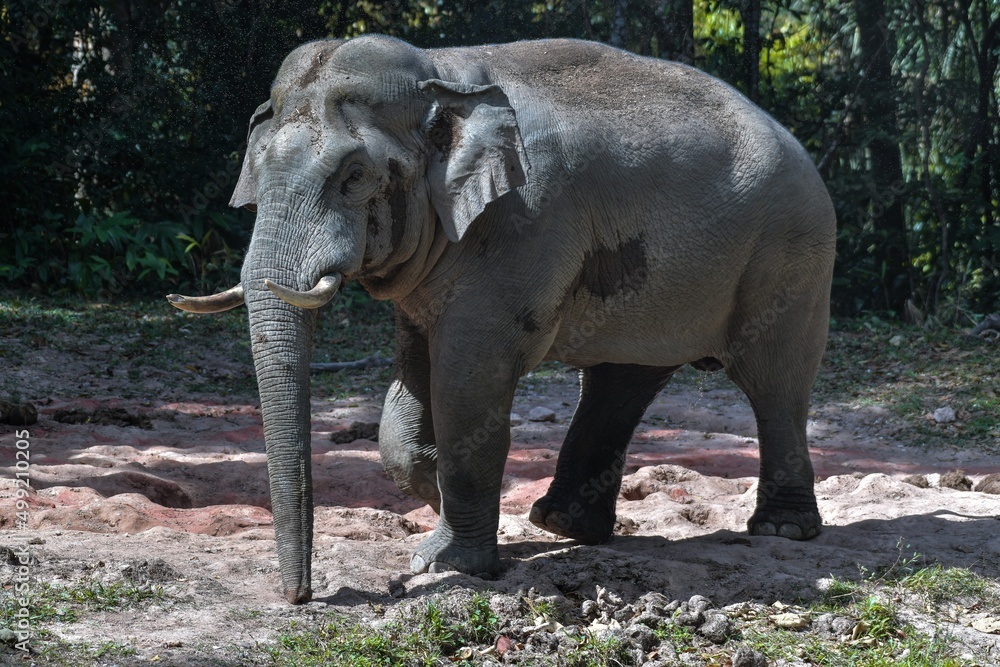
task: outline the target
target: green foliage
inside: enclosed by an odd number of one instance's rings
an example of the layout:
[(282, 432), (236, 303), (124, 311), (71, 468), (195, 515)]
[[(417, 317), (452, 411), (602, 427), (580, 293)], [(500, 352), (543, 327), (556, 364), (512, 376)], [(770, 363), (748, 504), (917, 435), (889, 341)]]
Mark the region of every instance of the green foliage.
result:
[(492, 644), (500, 621), (490, 607), (488, 598), (475, 592), (462, 609), (444, 609), (441, 600), (434, 598), (428, 601), (422, 612), (413, 617), (385, 623), (376, 628), (340, 617), (318, 628), (298, 632), (295, 626), (279, 640), (278, 646), (269, 651), (274, 665), (313, 665), (364, 666), (429, 665), (440, 664), (445, 657), (452, 662), (463, 662), (458, 653), (462, 648), (477, 645)]
[[(68, 586), (39, 583), (32, 586), (27, 597), (30, 601), (29, 618), (33, 625), (55, 622), (76, 622), (84, 611), (109, 611), (137, 606), (150, 601), (161, 601), (168, 598), (161, 586), (137, 586), (124, 582), (115, 582), (107, 584), (91, 581)], [(0, 596), (0, 626), (11, 626), (15, 625), (15, 615), (20, 609), (17, 595)]]
[(902, 579), (900, 583), (904, 588), (925, 595), (933, 604), (939, 604), (944, 601), (968, 598), (984, 601), (996, 601), (997, 595), (986, 578), (966, 568), (952, 567), (945, 567), (939, 563), (920, 569)]
[[(251, 226), (251, 214), (226, 208), (243, 158), (246, 119), (263, 98), (283, 56), (301, 41), (328, 36), (349, 37), (374, 32), (396, 35), (424, 48), (548, 37), (610, 40), (617, 8), (625, 7), (623, 41), (629, 50), (656, 57), (676, 53), (667, 41), (684, 0), (645, 3), (604, 0), (550, 0), (543, 2), (432, 0), (233, 2), (229, 0), (138, 2), (130, 10), (108, 0), (4, 0), (0, 5), (0, 182), (6, 206), (0, 212), (0, 276), (17, 287), (98, 296), (165, 290), (206, 291), (235, 282)], [(906, 298), (919, 313), (955, 327), (997, 308), (1000, 291), (1000, 87), (996, 85), (1000, 47), (1000, 4), (986, 0), (953, 4), (911, 0), (884, 0), (885, 15), (858, 14), (859, 1), (775, 0), (760, 3), (759, 104), (794, 133), (820, 165), (838, 212), (839, 241), (833, 300), (838, 315), (886, 312), (899, 318)], [(750, 4), (731, 0), (690, 0), (694, 65), (743, 87), (743, 13)], [(881, 36), (878, 52), (889, 57), (891, 69), (882, 79), (864, 62), (863, 34)], [(886, 146), (899, 153), (888, 171), (879, 154)]]

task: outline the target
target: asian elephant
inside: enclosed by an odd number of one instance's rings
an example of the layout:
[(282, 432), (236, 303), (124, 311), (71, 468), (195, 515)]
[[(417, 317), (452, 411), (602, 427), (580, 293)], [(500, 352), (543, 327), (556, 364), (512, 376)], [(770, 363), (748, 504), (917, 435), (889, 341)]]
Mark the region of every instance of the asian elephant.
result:
[(606, 541), (612, 533), (627, 444), (646, 407), (681, 365), (724, 371), (749, 397), (757, 419), (761, 473), (749, 533), (808, 540), (821, 530), (805, 433), (809, 395), (825, 345), (835, 244), (835, 214), (827, 191), (808, 155), (787, 130), (728, 85), (685, 65), (640, 56), (596, 43), (563, 39), (424, 51), (391, 37), (373, 36), (306, 43), (284, 59), (267, 100), (252, 114), (246, 159), (230, 205), (256, 209), (256, 222), (238, 286), (212, 297), (167, 297), (178, 308), (204, 313), (246, 304), (261, 401), (276, 538), (285, 595), (292, 604), (309, 600), (313, 512), (310, 463), (310, 361), (317, 310), (332, 298), (343, 280), (358, 280), (374, 298), (393, 300), (397, 351), (381, 424), (380, 447), (385, 469), (401, 488), (437, 509), (440, 523), (412, 555), (411, 570), (494, 574), (499, 568), (497, 534), (502, 475), (510, 443), (509, 416), (517, 380), (545, 359), (581, 367), (581, 395), (548, 491), (531, 509), (530, 521), (554, 533), (590, 544)]

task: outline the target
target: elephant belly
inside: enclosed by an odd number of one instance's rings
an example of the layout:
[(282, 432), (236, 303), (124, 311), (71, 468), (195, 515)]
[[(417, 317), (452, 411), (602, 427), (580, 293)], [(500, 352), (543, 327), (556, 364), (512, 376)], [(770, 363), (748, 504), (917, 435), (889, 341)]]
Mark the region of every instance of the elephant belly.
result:
[(728, 309), (706, 307), (704, 303), (696, 309), (680, 304), (676, 305), (653, 299), (644, 300), (602, 299), (598, 297), (585, 297), (575, 300), (564, 313), (545, 358), (583, 367), (604, 363), (623, 363), (656, 366), (675, 366), (722, 353)]

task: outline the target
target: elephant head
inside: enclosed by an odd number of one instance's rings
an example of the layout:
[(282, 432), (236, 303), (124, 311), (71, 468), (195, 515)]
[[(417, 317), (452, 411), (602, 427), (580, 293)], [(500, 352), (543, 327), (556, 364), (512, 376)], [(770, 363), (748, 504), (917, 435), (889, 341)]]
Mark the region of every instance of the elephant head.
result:
[(376, 298), (402, 298), (417, 285), (449, 243), (458, 243), (489, 203), (525, 182), (526, 163), (514, 111), (503, 90), (482, 80), (480, 73), (442, 78), (427, 53), (390, 37), (368, 36), (349, 41), (331, 40), (303, 44), (286, 58), (272, 86), (270, 100), (256, 109), (251, 120), (245, 162), (230, 205), (256, 210), (256, 222), (238, 286), (211, 297), (167, 296), (173, 306), (193, 312), (216, 312), (244, 304), (248, 306), (251, 342), (261, 401), (275, 531), (285, 596), (292, 604), (309, 601), (313, 511), (310, 462), (310, 402), (309, 369), (317, 309), (331, 300), (342, 281), (359, 279)]

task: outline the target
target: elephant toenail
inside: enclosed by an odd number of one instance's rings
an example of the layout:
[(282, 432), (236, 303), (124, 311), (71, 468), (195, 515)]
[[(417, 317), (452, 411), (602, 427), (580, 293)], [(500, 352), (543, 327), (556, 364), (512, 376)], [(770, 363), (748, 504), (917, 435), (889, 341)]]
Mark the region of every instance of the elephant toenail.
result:
[(427, 563), (420, 555), (414, 554), (411, 559), (410, 568), (412, 573), (417, 574), (427, 572)]
[(782, 537), (795, 540), (803, 539), (802, 529), (798, 526), (794, 524), (790, 524), (786, 523), (781, 525), (777, 533)]
[(759, 536), (774, 536), (777, 532), (774, 524), (767, 522), (758, 523), (753, 533)]
[(528, 518), (531, 523), (538, 525), (543, 525), (545, 521), (545, 513), (541, 508), (537, 506), (533, 506), (530, 511)]

